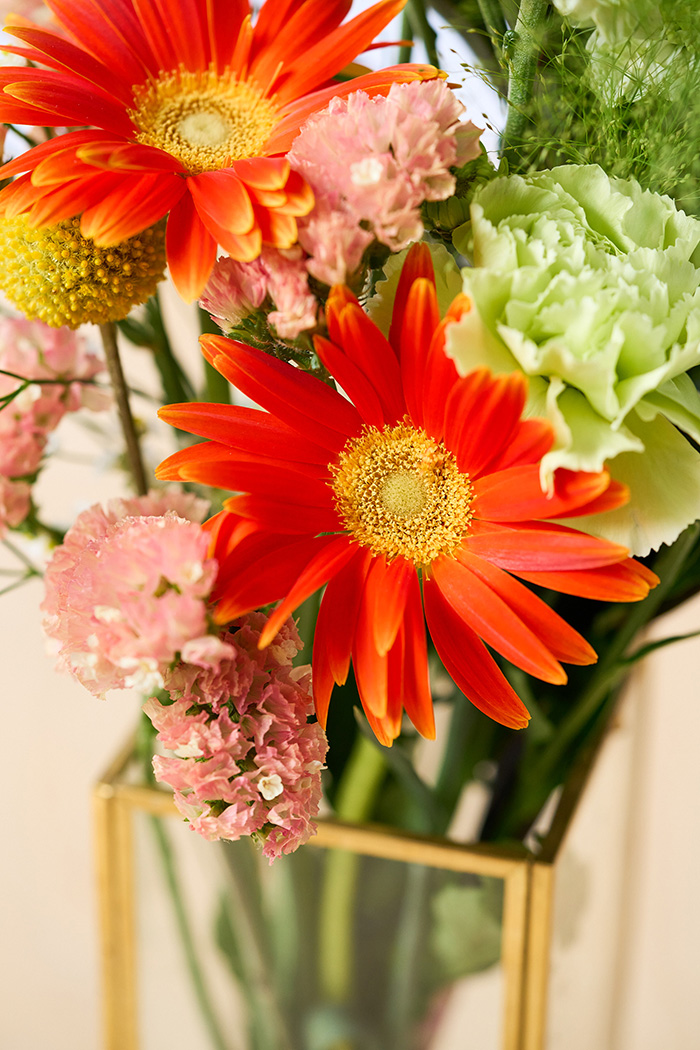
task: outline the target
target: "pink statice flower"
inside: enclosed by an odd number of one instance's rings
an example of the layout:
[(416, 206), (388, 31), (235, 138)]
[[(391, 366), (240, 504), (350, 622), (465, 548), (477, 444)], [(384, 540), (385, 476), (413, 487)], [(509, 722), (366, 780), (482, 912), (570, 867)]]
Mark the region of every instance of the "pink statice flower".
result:
[(31, 506), (31, 487), (27, 482), (19, 481), (12, 481), (0, 475), (0, 538), (4, 533), (7, 527), (15, 528), (26, 518)]
[(267, 293), (267, 276), (260, 256), (251, 262), (240, 262), (224, 255), (217, 260), (199, 302), (200, 307), (208, 312), (213, 320), (225, 334), (229, 333), (251, 313), (260, 307), (264, 301)]
[[(372, 230), (375, 238), (395, 251), (402, 250), (424, 233), (419, 208), (424, 201), (445, 199), (455, 191), (455, 179), (449, 170), (479, 155), (479, 130), (470, 122), (460, 121), (465, 108), (442, 80), (393, 84), (387, 96), (371, 98), (359, 90), (344, 99), (334, 98), (325, 110), (312, 116), (303, 127), (288, 156), (291, 166), (302, 174), (329, 209), (343, 212), (358, 225), (362, 222)], [(314, 223), (314, 212), (300, 224), (302, 229)]]
[(307, 253), (306, 267), (311, 275), (328, 286), (345, 282), (349, 275), (355, 272), (360, 265), (365, 251), (375, 238), (373, 234), (359, 225), (357, 219), (350, 211), (338, 206), (332, 208), (327, 200), (317, 193), (315, 208), (299, 227), (299, 242)]
[(167, 673), (185, 647), (199, 641), (204, 651), (210, 630), (207, 602), (216, 578), (217, 562), (208, 556), (209, 535), (197, 522), (179, 514), (191, 508), (195, 517), (200, 514), (202, 501), (167, 493), (114, 502), (105, 510), (95, 505), (81, 514), (53, 555), (45, 574), (45, 596), (42, 606), (44, 630), (58, 645), (58, 667), (73, 673), (83, 685), (98, 697), (113, 688), (135, 688), (145, 692), (160, 688)]
[(257, 643), (267, 618), (262, 613), (252, 613), (231, 624), (220, 636), (229, 653), (216, 665), (203, 668), (180, 664), (165, 680), (171, 703), (150, 698), (143, 707), (157, 730), (159, 743), (171, 753), (154, 757), (155, 777), (174, 788), (177, 808), (196, 831), (208, 840), (235, 839), (251, 835), (262, 842), (264, 855), (271, 860), (296, 849), (312, 835), (321, 795), (321, 774), (327, 749), (325, 734), (317, 723), (308, 722), (313, 713), (309, 667), (293, 668), (292, 661), (302, 646), (293, 621), (288, 619), (271, 645), (260, 651)]
[(0, 478), (2, 493), (0, 500), (0, 536), (7, 527), (15, 527), (23, 521), (31, 508), (30, 485), (41, 464), (48, 438), (65, 414), (86, 406), (95, 410), (107, 407), (110, 400), (107, 394), (79, 380), (93, 379), (103, 368), (101, 360), (88, 351), (82, 339), (67, 329), (55, 329), (38, 322), (20, 318), (0, 317)]
[(261, 255), (252, 262), (238, 262), (225, 256), (218, 260), (200, 301), (201, 305), (226, 334), (230, 332), (255, 310), (264, 305), (268, 308), (267, 320), (281, 339), (296, 339), (301, 332), (315, 327), (317, 322), (318, 302), (309, 287), (304, 253), (298, 245), (283, 251), (264, 245)]

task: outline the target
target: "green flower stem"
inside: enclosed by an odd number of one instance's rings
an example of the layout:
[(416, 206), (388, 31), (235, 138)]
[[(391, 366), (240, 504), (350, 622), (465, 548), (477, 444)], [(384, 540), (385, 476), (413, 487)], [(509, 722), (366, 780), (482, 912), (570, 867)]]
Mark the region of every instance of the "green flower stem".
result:
[(233, 850), (228, 849), (226, 854), (227, 868), (232, 890), (230, 897), (234, 905), (229, 911), (232, 932), (236, 942), (244, 979), (243, 983), (246, 1003), (250, 1010), (256, 1050), (293, 1050), (288, 1027), (280, 1010), (276, 994), (271, 982), (273, 970), (264, 932), (260, 925), (251, 901), (249, 876), (238, 864)]
[[(323, 995), (333, 1003), (344, 1003), (351, 993), (353, 972), (353, 933), (354, 901), (358, 871), (358, 856), (347, 851), (333, 850), (326, 855), (320, 909), (319, 938), (319, 979)], [(340, 783), (336, 801), (336, 813), (339, 819), (350, 821), (365, 821), (371, 813), (374, 801), (386, 771), (385, 759), (379, 750), (362, 735), (358, 735)]]
[[(179, 881), (173, 849), (162, 819), (151, 816), (149, 822), (155, 839), (174, 913), (186, 964), (201, 1013), (210, 1035), (214, 1050), (229, 1050), (214, 1010), (203, 975), (190, 926)], [(136, 753), (142, 767), (146, 783), (153, 785), (155, 781), (152, 765), (152, 759), (156, 732), (146, 715), (142, 714), (137, 730)]]
[[(496, 49), (494, 37), (487, 35), (482, 6), (479, 0), (461, 0), (457, 3), (452, 0), (432, 0), (431, 5), (441, 18), (457, 33), (462, 37), (477, 60), (479, 68), (489, 73), (489, 79), (500, 93), (505, 94), (507, 86), (499, 60), (500, 48)], [(494, 0), (485, 0), (490, 6)], [(463, 67), (468, 68), (468, 63), (462, 62)]]
[(427, 896), (431, 872), (424, 865), (408, 865), (400, 916), (397, 925), (397, 934), (391, 959), (387, 1003), (388, 1026), (392, 1036), (389, 1044), (397, 1050), (412, 1046), (411, 1032), (416, 1006), (415, 986), (421, 963), (426, 925), (429, 917)]
[(491, 753), (491, 745), (496, 733), (496, 725), (489, 719), (483, 717), (460, 692), (455, 697), (445, 749), (434, 792), (439, 805), (440, 823), (431, 830), (436, 834), (445, 834), (453, 816), (464, 786), (472, 778), (474, 767), (479, 760)]
[(186, 963), (200, 1010), (210, 1036), (212, 1045), (217, 1050), (229, 1050), (229, 1045), (225, 1039), (212, 1005), (199, 961), (178, 878), (173, 850), (161, 818), (150, 816), (149, 821), (155, 838), (166, 882), (174, 912), (179, 935)]
[(478, 0), (478, 6), (486, 29), (492, 42), (495, 55), (500, 58), (502, 50), (503, 39), (507, 28), (499, 0)]
[(8, 124), (7, 127), (8, 131), (11, 131), (26, 142), (30, 148), (36, 147), (37, 141), (28, 134), (23, 131), (16, 125), (12, 124)]
[[(226, 404), (231, 403), (231, 389), (228, 381), (205, 360), (205, 386), (206, 396), (209, 401)], [(221, 331), (206, 312), (200, 308), (199, 312), (200, 330), (202, 334), (216, 334), (221, 335)]]
[(27, 570), (27, 576), (32, 576), (41, 577), (43, 573), (16, 545), (6, 538), (3, 538), (2, 542), (6, 549), (10, 551), (13, 555)]
[(36, 574), (28, 572), (23, 574), (13, 582), (0, 589), (0, 597), (1, 597), (12, 592), (31, 580)]
[[(409, 39), (412, 35), (412, 29), (410, 20), (406, 9), (403, 11), (401, 33), (403, 39)], [(411, 61), (412, 49), (412, 45), (402, 45), (399, 50), (398, 60), (399, 64), (409, 63)]]
[(413, 33), (421, 38), (425, 46), (429, 63), (436, 67), (440, 65), (436, 47), (437, 35), (430, 23), (427, 16), (424, 0), (408, 0), (406, 8), (406, 14)]
[(527, 767), (522, 774), (517, 795), (519, 801), (513, 820), (513, 827), (534, 817), (553, 787), (552, 776), (579, 735), (612, 701), (617, 687), (628, 672), (630, 667), (623, 661), (626, 650), (642, 629), (655, 617), (670, 594), (700, 536), (700, 522), (685, 531), (674, 544), (664, 550), (656, 560), (654, 568), (661, 580), (645, 599), (634, 606), (610, 644), (576, 705), (560, 726), (550, 744)]
[(194, 392), (188, 378), (174, 354), (163, 319), (159, 297), (157, 293), (146, 304), (147, 315), (153, 334), (152, 349), (155, 363), (160, 375), (164, 398), (168, 404), (194, 400)]
[(508, 90), (508, 115), (501, 145), (501, 154), (506, 161), (522, 140), (526, 119), (525, 107), (532, 97), (538, 58), (540, 51), (540, 35), (549, 4), (549, 0), (521, 0), (510, 56), (510, 72)]
[(109, 374), (118, 412), (133, 480), (138, 495), (146, 495), (148, 488), (139, 442), (129, 402), (129, 393), (124, 376), (117, 341), (117, 329), (113, 321), (99, 326)]

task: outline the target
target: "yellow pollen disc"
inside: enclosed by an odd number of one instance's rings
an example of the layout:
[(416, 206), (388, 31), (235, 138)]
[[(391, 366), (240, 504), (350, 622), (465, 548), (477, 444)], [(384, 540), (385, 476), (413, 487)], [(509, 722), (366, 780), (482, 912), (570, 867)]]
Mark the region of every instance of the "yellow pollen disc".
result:
[(181, 69), (134, 88), (134, 108), (128, 113), (139, 130), (136, 137), (139, 142), (164, 150), (176, 158), (192, 173), (217, 170), (230, 161), (259, 155), (277, 122), (277, 108), (254, 83), (237, 79), (230, 71), (219, 74), (213, 69), (196, 73)]
[(425, 566), (442, 554), (455, 554), (469, 528), (473, 492), (468, 475), (460, 472), (454, 455), (441, 443), (436, 442), (423, 431), (404, 422), (384, 429), (366, 428), (359, 438), (348, 441), (332, 470), (336, 506), (345, 526), (357, 542), (390, 559), (400, 556)]
[(22, 216), (0, 221), (0, 287), (10, 301), (30, 319), (39, 319), (54, 327), (67, 326), (74, 329), (84, 323), (102, 324), (125, 318), (133, 306), (144, 302), (153, 295), (165, 271), (165, 246), (164, 223), (160, 223), (125, 241), (108, 248), (96, 247), (93, 241), (81, 236), (78, 217), (42, 228), (33, 227)]

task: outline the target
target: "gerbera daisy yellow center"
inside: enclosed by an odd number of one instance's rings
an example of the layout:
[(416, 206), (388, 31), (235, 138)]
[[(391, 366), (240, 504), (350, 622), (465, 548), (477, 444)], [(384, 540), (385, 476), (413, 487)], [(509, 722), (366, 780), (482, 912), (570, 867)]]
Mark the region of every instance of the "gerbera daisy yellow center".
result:
[(419, 565), (426, 565), (442, 554), (452, 554), (458, 549), (468, 529), (471, 518), (472, 487), (468, 476), (459, 470), (455, 457), (443, 444), (435, 441), (422, 430), (404, 422), (384, 429), (366, 428), (360, 437), (348, 441), (333, 468), (333, 486), (337, 509), (347, 529), (357, 542), (390, 559), (401, 555)]
[(134, 88), (134, 108), (128, 113), (139, 130), (136, 137), (141, 143), (164, 150), (178, 159), (192, 173), (217, 170), (230, 161), (259, 155), (276, 123), (277, 108), (254, 83), (238, 79), (231, 73), (219, 74), (212, 69), (196, 73), (181, 69)]

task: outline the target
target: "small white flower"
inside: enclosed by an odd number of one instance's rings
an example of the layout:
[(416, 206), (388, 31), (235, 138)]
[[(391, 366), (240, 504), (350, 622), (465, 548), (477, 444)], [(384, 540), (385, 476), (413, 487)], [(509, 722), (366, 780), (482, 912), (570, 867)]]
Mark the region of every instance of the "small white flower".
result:
[(126, 657), (119, 661), (118, 666), (124, 669), (134, 668), (134, 672), (124, 679), (124, 688), (132, 688), (143, 693), (151, 693), (163, 688), (164, 684), (163, 678), (159, 670), (157, 661), (149, 656), (139, 659), (131, 657)]
[(99, 605), (94, 607), (94, 616), (99, 622), (107, 624), (123, 622), (125, 618), (119, 609), (113, 606)]
[(180, 758), (197, 758), (203, 756), (204, 752), (198, 745), (195, 738), (195, 734), (191, 733), (189, 740), (175, 749), (174, 754)]
[(183, 565), (181, 569), (181, 578), (184, 582), (192, 584), (197, 582), (204, 576), (204, 568), (201, 562), (191, 562)]
[(265, 800), (270, 801), (279, 796), (283, 791), (283, 784), (278, 774), (273, 774), (260, 777), (257, 783), (258, 788), (262, 796)]
[(380, 160), (376, 157), (368, 156), (350, 165), (350, 179), (354, 186), (369, 186), (378, 184), (384, 176), (384, 168)]

